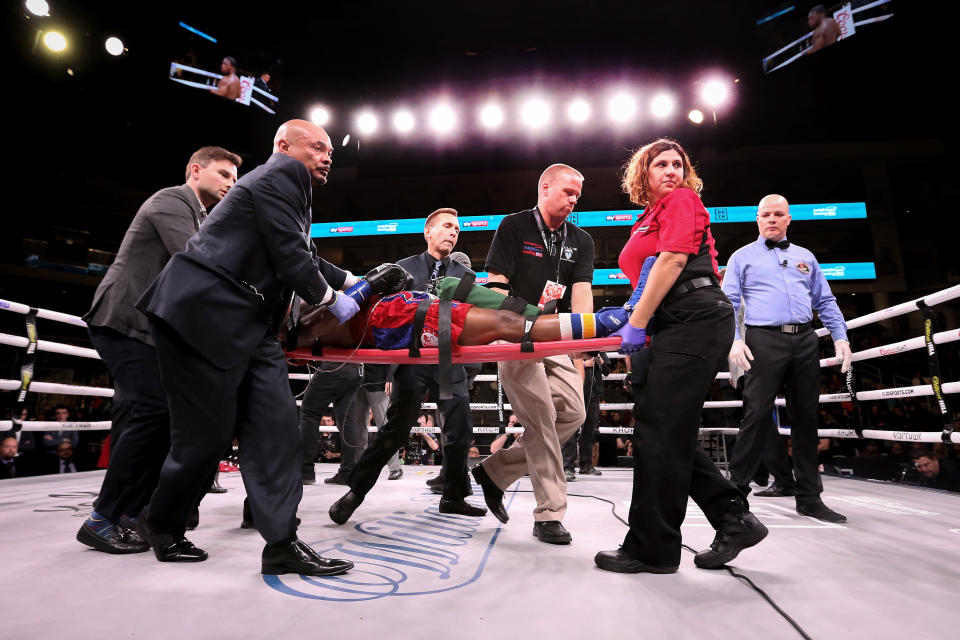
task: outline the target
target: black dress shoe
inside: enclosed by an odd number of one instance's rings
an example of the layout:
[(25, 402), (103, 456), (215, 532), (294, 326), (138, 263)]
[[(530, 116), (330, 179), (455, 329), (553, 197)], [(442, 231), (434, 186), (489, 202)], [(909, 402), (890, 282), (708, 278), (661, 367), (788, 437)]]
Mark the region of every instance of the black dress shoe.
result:
[(444, 514), (457, 514), (474, 517), (482, 517), (487, 514), (487, 510), (470, 504), (461, 498), (454, 499), (442, 498), (439, 503), (439, 513)]
[(491, 514), (502, 523), (506, 524), (510, 518), (502, 502), (504, 493), (491, 479), (481, 465), (476, 465), (471, 471), (475, 480), (480, 486), (483, 492), (484, 500)]
[(791, 488), (787, 488), (776, 482), (774, 482), (765, 490), (754, 493), (755, 496), (760, 497), (780, 497), (795, 496), (795, 490)]
[(388, 480), (397, 480), (403, 477), (403, 469), (402, 468), (391, 471), (388, 476)]
[(316, 484), (316, 478), (315, 471), (313, 465), (310, 465), (309, 468), (305, 467), (302, 472), (302, 484), (307, 485), (311, 485)]
[(216, 471), (214, 479), (209, 489), (208, 487), (207, 493), (213, 493), (218, 494), (227, 492), (227, 489), (223, 487), (219, 484), (219, 471)]
[(340, 525), (346, 523), (354, 512), (363, 501), (363, 497), (350, 490), (330, 507), (328, 513), (331, 520)]
[(353, 568), (354, 564), (348, 560), (334, 559), (322, 557), (307, 545), (297, 538), (291, 541), (265, 545), (262, 554), (262, 574), (273, 575), (292, 573), (313, 576), (333, 576), (343, 574)]
[(153, 547), (156, 558), (162, 562), (200, 562), (206, 560), (208, 555), (205, 551), (197, 547), (184, 536), (170, 543), (160, 544), (161, 538), (159, 534), (154, 536), (154, 543)]
[(254, 519), (248, 498), (245, 498), (243, 503), (242, 516), (242, 520), (240, 526), (243, 529), (255, 529), (256, 527)]
[(436, 476), (427, 480), (426, 485), (430, 487), (437, 486), (442, 486), (444, 479), (442, 473)]
[(674, 573), (678, 570), (678, 566), (672, 566), (660, 567), (648, 565), (637, 559), (631, 557), (626, 554), (622, 548), (615, 550), (598, 552), (595, 556), (595, 563), (598, 568), (607, 571), (621, 573), (642, 573), (667, 574)]
[(560, 521), (554, 520), (552, 521), (538, 521), (534, 523), (533, 535), (543, 542), (551, 544), (569, 544), (572, 540), (571, 534), (565, 529)]
[(96, 533), (89, 525), (89, 521), (84, 521), (79, 530), (76, 537), (79, 542), (93, 548), (107, 553), (120, 554), (141, 553), (150, 549), (150, 545), (134, 533), (119, 525), (114, 525), (112, 532), (106, 537)]
[(347, 479), (339, 470), (332, 476), (324, 479), (324, 484), (347, 485)]
[(733, 560), (743, 550), (757, 544), (767, 536), (768, 530), (750, 511), (746, 510), (746, 502), (738, 498), (732, 501), (732, 508), (723, 516), (719, 527), (710, 548), (696, 554), (694, 560), (695, 565), (700, 568), (711, 569), (719, 568)]
[(847, 520), (846, 516), (832, 510), (825, 505), (822, 501), (805, 504), (797, 504), (796, 510), (799, 514), (811, 517), (823, 521), (833, 523), (845, 523)]

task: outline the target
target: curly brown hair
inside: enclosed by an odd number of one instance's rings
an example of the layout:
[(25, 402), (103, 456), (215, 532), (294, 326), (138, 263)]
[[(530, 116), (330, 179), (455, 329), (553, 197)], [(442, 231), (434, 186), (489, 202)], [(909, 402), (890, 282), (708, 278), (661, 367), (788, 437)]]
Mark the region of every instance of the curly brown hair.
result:
[(646, 207), (650, 200), (650, 189), (647, 176), (649, 167), (654, 159), (660, 154), (669, 150), (674, 150), (682, 156), (684, 177), (681, 187), (688, 187), (700, 195), (703, 185), (683, 147), (677, 141), (667, 138), (661, 138), (647, 144), (634, 152), (623, 168), (622, 189), (629, 197), (630, 201), (642, 207)]

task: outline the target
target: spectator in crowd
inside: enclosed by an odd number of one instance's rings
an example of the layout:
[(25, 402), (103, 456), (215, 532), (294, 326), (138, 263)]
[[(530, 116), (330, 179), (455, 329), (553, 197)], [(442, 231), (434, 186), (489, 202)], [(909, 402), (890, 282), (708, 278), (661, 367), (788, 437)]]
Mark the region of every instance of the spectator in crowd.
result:
[[(522, 436), (522, 433), (502, 433), (490, 444), (490, 450), (491, 454), (501, 449), (508, 448), (517, 440)], [(515, 414), (511, 414), (508, 419), (507, 428), (516, 428), (521, 426), (516, 415)]]
[(911, 452), (911, 456), (918, 471), (926, 480), (927, 486), (938, 489), (960, 492), (960, 462), (937, 456), (930, 448), (924, 447)]
[[(316, 450), (317, 452), (316, 461), (321, 463), (334, 462), (339, 462), (342, 458), (341, 444), (338, 432), (325, 432), (320, 432)], [(329, 414), (321, 416), (320, 427), (335, 427), (336, 423), (333, 416)]]
[(57, 474), (74, 473), (83, 469), (81, 464), (78, 468), (78, 462), (74, 457), (74, 446), (70, 443), (65, 441), (59, 443), (56, 449), (56, 458), (52, 460), (48, 460), (44, 467), (45, 474)]
[[(72, 448), (76, 448), (79, 443), (79, 433), (75, 431), (60, 430), (43, 432), (42, 438), (44, 454), (56, 455), (58, 450), (58, 445), (63, 442), (69, 443)], [(56, 406), (53, 413), (52, 419), (57, 422), (66, 422), (70, 421), (70, 409), (63, 404)]]
[(19, 468), (17, 464), (18, 444), (16, 437), (11, 435), (3, 437), (0, 443), (0, 479), (12, 478), (25, 475), (24, 470)]

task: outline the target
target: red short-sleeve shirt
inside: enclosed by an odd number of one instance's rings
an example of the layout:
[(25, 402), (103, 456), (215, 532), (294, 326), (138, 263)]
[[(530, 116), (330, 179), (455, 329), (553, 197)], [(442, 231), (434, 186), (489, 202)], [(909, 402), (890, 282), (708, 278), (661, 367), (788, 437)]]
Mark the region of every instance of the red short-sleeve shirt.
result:
[(718, 277), (717, 253), (710, 229), (709, 214), (696, 193), (688, 188), (677, 188), (657, 203), (641, 212), (631, 230), (631, 234), (619, 257), (619, 267), (630, 280), (632, 286), (636, 288), (643, 262), (647, 257), (665, 251), (688, 254), (692, 255), (680, 277), (681, 281), (689, 278), (712, 275)]

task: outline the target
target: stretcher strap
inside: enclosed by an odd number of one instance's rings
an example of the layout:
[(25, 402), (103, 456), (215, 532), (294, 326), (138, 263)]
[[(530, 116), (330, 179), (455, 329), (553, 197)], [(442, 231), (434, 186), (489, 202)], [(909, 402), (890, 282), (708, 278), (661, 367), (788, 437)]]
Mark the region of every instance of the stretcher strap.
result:
[(534, 351), (533, 341), (531, 335), (531, 331), (537, 318), (538, 317), (532, 318), (525, 318), (524, 332), (521, 341), (521, 352), (525, 352), (529, 353)]
[(409, 349), (408, 353), (410, 357), (421, 357), (420, 351), (422, 334), (427, 313), (432, 303), (431, 299), (427, 298), (419, 302), (413, 320)]
[(476, 273), (470, 272), (462, 276), (452, 296), (452, 300), (459, 302), (466, 302), (467, 297), (470, 293), (474, 285), (476, 277)]
[(452, 398), (452, 355), (451, 316), (452, 302), (448, 300), (440, 300), (438, 308), (438, 336), (439, 340), (438, 349), (438, 388), (440, 400), (447, 400)]

